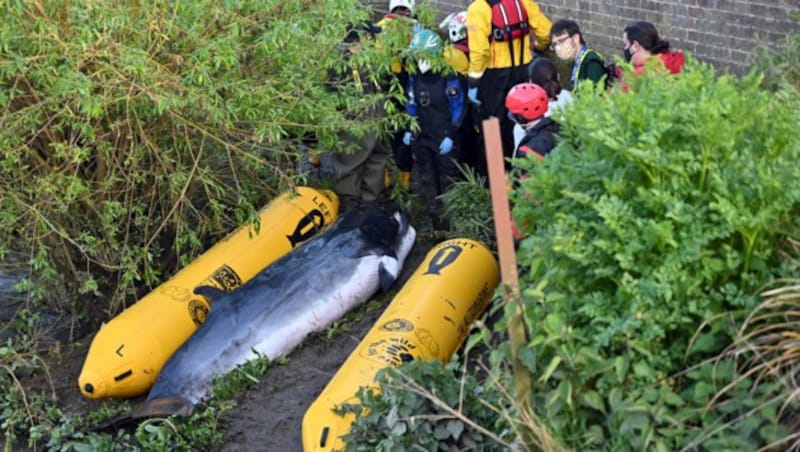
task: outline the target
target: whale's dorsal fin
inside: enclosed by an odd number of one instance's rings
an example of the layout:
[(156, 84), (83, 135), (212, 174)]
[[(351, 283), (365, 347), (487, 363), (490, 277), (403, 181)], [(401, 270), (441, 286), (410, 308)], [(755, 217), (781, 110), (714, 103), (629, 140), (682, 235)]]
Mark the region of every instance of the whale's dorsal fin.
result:
[(219, 289), (213, 286), (207, 285), (202, 285), (204, 286), (199, 286), (194, 289), (193, 293), (204, 296), (213, 304), (221, 299), (227, 292)]

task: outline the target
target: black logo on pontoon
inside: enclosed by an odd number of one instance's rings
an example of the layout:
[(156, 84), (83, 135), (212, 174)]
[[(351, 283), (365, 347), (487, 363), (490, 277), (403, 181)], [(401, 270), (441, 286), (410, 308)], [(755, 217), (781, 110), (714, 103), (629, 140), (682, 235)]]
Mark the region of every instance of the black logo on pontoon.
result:
[(429, 264), (427, 271), (423, 274), (432, 274), (439, 275), (442, 269), (453, 263), (464, 249), (460, 246), (456, 245), (450, 245), (442, 248), (434, 255)]
[(404, 338), (390, 337), (377, 340), (369, 345), (366, 351), (362, 353), (364, 357), (383, 364), (396, 367), (415, 359), (413, 352), (417, 349), (416, 345)]
[(226, 263), (219, 267), (210, 278), (215, 284), (218, 287), (222, 290), (229, 292), (241, 286), (242, 282), (241, 277), (230, 267)]
[(318, 209), (313, 209), (308, 214), (301, 218), (292, 234), (287, 236), (292, 248), (296, 247), (299, 244), (311, 238), (319, 229), (325, 225), (325, 221), (323, 213)]
[(414, 328), (414, 326), (409, 320), (396, 318), (385, 322), (380, 328), (380, 330), (390, 332), (411, 332)]
[(202, 300), (194, 299), (189, 302), (188, 307), (189, 314), (195, 325), (199, 327), (205, 320), (209, 312), (209, 305)]

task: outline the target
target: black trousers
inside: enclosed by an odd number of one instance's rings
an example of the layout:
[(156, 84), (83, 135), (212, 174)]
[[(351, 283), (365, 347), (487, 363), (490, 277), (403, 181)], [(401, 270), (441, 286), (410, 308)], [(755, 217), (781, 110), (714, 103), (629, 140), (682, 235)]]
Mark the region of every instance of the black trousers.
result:
[(487, 69), (480, 80), (477, 95), (482, 104), (474, 110), (479, 122), (492, 116), (497, 117), (499, 121), (504, 157), (512, 157), (514, 150), (513, 130), (514, 124), (508, 117), (508, 111), (505, 107), (505, 98), (510, 89), (515, 85), (527, 81), (527, 65), (513, 66), (515, 67)]

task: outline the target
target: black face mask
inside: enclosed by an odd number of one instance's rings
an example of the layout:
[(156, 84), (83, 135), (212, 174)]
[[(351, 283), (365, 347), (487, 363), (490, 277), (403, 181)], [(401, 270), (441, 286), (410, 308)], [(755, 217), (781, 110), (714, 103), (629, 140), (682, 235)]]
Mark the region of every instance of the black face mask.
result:
[(626, 62), (630, 63), (632, 56), (632, 54), (630, 50), (630, 47), (623, 49), (623, 55)]

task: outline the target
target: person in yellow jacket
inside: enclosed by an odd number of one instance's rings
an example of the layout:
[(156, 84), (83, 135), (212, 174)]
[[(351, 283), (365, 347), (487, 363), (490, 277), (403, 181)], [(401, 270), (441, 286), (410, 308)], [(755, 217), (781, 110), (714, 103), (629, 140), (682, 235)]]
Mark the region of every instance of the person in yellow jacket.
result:
[(469, 46), (468, 97), (477, 111), (480, 120), (493, 116), (499, 118), (504, 152), (505, 156), (511, 156), (514, 150), (513, 129), (514, 123), (508, 118), (505, 103), (505, 96), (512, 87), (527, 80), (527, 66), (533, 59), (532, 49), (542, 51), (548, 48), (552, 23), (533, 0), (474, 0), (467, 9), (466, 21)]
[(457, 72), (466, 77), (469, 67), (469, 48), (467, 36), (466, 21), (467, 11), (460, 11), (451, 13), (443, 19), (439, 26), (439, 28), (447, 33), (450, 42), (449, 46), (445, 47), (444, 54), (445, 62)]
[[(443, 19), (439, 26), (441, 30), (445, 31), (451, 44), (445, 48), (443, 56), (445, 61), (450, 67), (461, 75), (466, 77), (469, 67), (469, 46), (466, 21), (467, 11), (463, 10), (451, 13)], [(474, 105), (470, 105), (467, 109), (459, 130), (461, 161), (474, 169), (479, 175), (487, 176), (485, 156), (475, 120)]]

